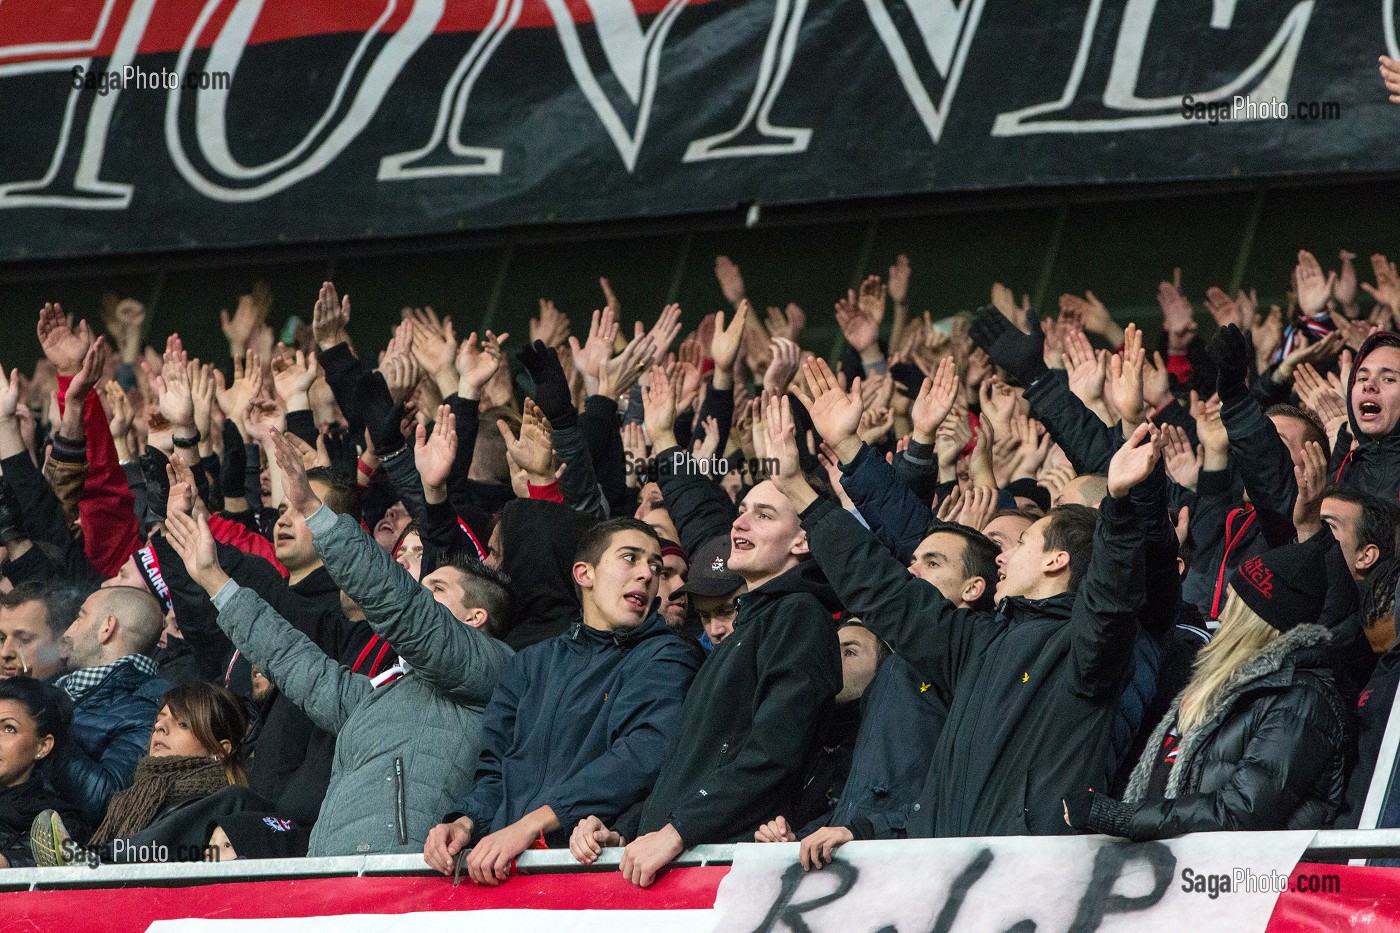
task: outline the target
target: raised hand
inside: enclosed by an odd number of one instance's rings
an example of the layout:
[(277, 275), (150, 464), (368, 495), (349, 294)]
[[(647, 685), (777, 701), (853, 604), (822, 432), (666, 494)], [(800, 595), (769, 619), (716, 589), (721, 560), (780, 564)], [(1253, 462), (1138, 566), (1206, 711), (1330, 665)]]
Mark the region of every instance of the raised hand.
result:
[(1096, 298), (1092, 291), (1086, 291), (1084, 299), (1072, 294), (1063, 294), (1060, 299), (1061, 312), (1070, 311), (1086, 331), (1102, 336), (1113, 346), (1121, 345), (1123, 338), (1123, 329), (1112, 317), (1103, 302)]
[(1354, 263), (1355, 254), (1344, 249), (1339, 251), (1339, 257), (1341, 265), (1333, 290), (1333, 296), (1342, 307), (1349, 318), (1357, 316), (1356, 298), (1358, 291), (1358, 278)]
[(427, 498), (434, 503), (445, 500), (447, 480), (456, 458), (458, 442), (455, 417), (450, 406), (445, 404), (438, 407), (432, 438), (427, 437), (426, 425), (419, 424), (416, 431), (414, 454), (416, 466), (426, 492), (441, 494), (435, 498), (431, 493)]
[(242, 415), (242, 425), (246, 433), (247, 438), (261, 444), (267, 449), (273, 435), (280, 435), (285, 429), (285, 411), (273, 400), (260, 396), (249, 401)]
[(1134, 486), (1146, 479), (1151, 473), (1161, 456), (1162, 441), (1160, 430), (1150, 422), (1142, 422), (1113, 456), (1109, 465), (1107, 482), (1109, 495), (1115, 498), (1124, 498)]
[(523, 471), (532, 485), (547, 485), (553, 481), (555, 467), (551, 425), (539, 407), (528, 397), (524, 406), (519, 437), (514, 434), (504, 420), (498, 420), (497, 426), (506, 445), (509, 459)]
[(806, 363), (803, 368), (808, 390), (813, 393), (811, 398), (802, 393), (797, 393), (812, 419), (813, 425), (821, 436), (836, 452), (843, 463), (849, 463), (859, 451), (860, 444), (857, 432), (862, 412), (861, 397), (861, 380), (858, 376), (852, 383), (849, 392), (842, 389), (839, 382), (824, 359), (816, 358)]
[(1163, 326), (1168, 338), (1168, 352), (1173, 355), (1185, 353), (1197, 330), (1192, 307), (1181, 291), (1181, 270), (1178, 268), (1173, 270), (1173, 282), (1160, 281), (1157, 298), (1164, 320)]
[(752, 312), (752, 305), (746, 300), (741, 298), (737, 304), (737, 310), (726, 328), (724, 312), (720, 312), (715, 316), (713, 335), (710, 344), (710, 355), (715, 365), (713, 380), (714, 388), (723, 389), (733, 388), (732, 373), (733, 367), (742, 343), (744, 329)]
[(767, 456), (776, 460), (776, 470), (770, 479), (800, 512), (814, 501), (816, 496), (801, 470), (796, 431), (791, 409), (791, 402), (788, 396), (767, 395), (764, 400), (764, 416), (763, 423)]
[(1256, 318), (1250, 329), (1251, 338), (1255, 349), (1256, 371), (1261, 373), (1266, 370), (1274, 354), (1282, 344), (1284, 328), (1282, 309), (1277, 305), (1272, 305), (1269, 314), (1262, 318)]
[(672, 386), (663, 368), (655, 365), (650, 371), (648, 381), (643, 387), (644, 424), (654, 449), (660, 451), (675, 446), (674, 425), (676, 414), (676, 402)]
[(4, 379), (3, 367), (0, 367), (0, 421), (6, 421), (14, 418), (23, 390), (22, 378), (17, 368), (10, 371), (8, 379)]
[(1215, 286), (1211, 286), (1206, 293), (1206, 303), (1207, 309), (1219, 327), (1234, 324), (1243, 328), (1241, 309), (1238, 303), (1234, 300), (1223, 290)]
[(266, 294), (266, 288), (255, 286), (253, 294), (241, 295), (235, 313), (231, 317), (226, 309), (220, 309), (221, 328), (230, 348), (231, 357), (237, 357), (243, 354), (262, 328), (266, 327), (266, 319), (270, 310), (270, 296)]
[(1326, 455), (1321, 445), (1314, 441), (1307, 441), (1294, 459), (1294, 469), (1297, 491), (1292, 518), (1300, 540), (1306, 540), (1321, 529), (1320, 508), (1327, 482), (1328, 463)]
[(160, 373), (156, 374), (146, 367), (148, 379), (157, 394), (160, 413), (176, 428), (194, 428), (194, 408), (187, 367), (188, 359), (178, 335), (173, 333), (168, 339)]
[(560, 311), (552, 300), (541, 298), (539, 302), (539, 316), (531, 319), (529, 327), (530, 342), (543, 341), (548, 347), (556, 347), (565, 343), (570, 331), (570, 320)]
[(600, 368), (612, 355), (619, 330), (618, 320), (613, 308), (609, 307), (593, 312), (586, 344), (580, 346), (578, 339), (571, 336), (569, 342), (575, 365), (584, 376), (587, 394), (597, 394), (596, 384), (598, 380)]
[(670, 346), (681, 331), (681, 306), (672, 302), (664, 307), (655, 324), (647, 334), (652, 337), (652, 358), (650, 362), (655, 365), (661, 365), (666, 359)]
[(168, 505), (164, 529), (165, 536), (182, 560), (191, 578), (211, 596), (217, 594), (230, 578), (219, 564), (215, 542), (204, 515), (192, 516), (187, 507), (177, 508), (173, 497)]
[(105, 337), (100, 337), (93, 341), (85, 355), (81, 366), (71, 381), (66, 394), (65, 405), (76, 405), (80, 408), (101, 378), (107, 362), (108, 348)]
[(875, 323), (877, 330), (885, 315), (887, 308), (887, 297), (888, 291), (883, 281), (877, 275), (870, 275), (861, 283), (858, 295), (855, 300), (857, 308), (861, 313), (871, 318)]
[(497, 336), (487, 329), (484, 339), (479, 342), (475, 330), (459, 345), (455, 366), (459, 375), (457, 391), (461, 398), (469, 400), (479, 400), (483, 386), (495, 376), (502, 363), (502, 345), (509, 337), (508, 332)]
[(1203, 458), (1202, 469), (1213, 471), (1224, 469), (1228, 464), (1229, 439), (1221, 415), (1221, 405), (1217, 396), (1204, 401), (1193, 391), (1191, 395), (1191, 412), (1196, 423), (1198, 439), (1203, 449)]
[(324, 351), (343, 343), (349, 343), (348, 326), (350, 318), (350, 300), (348, 295), (342, 297), (338, 296), (335, 286), (329, 281), (324, 281), (313, 308), (313, 335), (320, 349)]
[(1202, 447), (1192, 448), (1189, 436), (1183, 428), (1175, 425), (1167, 424), (1162, 427), (1164, 465), (1169, 478), (1179, 486), (1194, 492), (1197, 486), (1200, 472), (1204, 461), (1204, 451)]
[(1141, 333), (1134, 324), (1129, 324), (1125, 331), (1124, 346), (1121, 354), (1113, 354), (1109, 359), (1109, 372), (1104, 388), (1106, 400), (1119, 413), (1125, 433), (1131, 433), (1144, 419), (1144, 376), (1145, 352)]
[(1011, 289), (1000, 282), (996, 282), (992, 285), (990, 297), (991, 306), (999, 312), (1018, 330), (1024, 333), (1028, 333), (1028, 305), (1024, 303), (1018, 304)]
[(925, 445), (933, 444), (939, 425), (947, 418), (955, 403), (959, 389), (955, 360), (946, 354), (940, 361), (932, 377), (924, 380), (910, 409), (914, 439)]
[(1400, 314), (1400, 276), (1395, 263), (1391, 262), (1382, 254), (1374, 254), (1371, 258), (1373, 272), (1376, 280), (1375, 286), (1362, 282), (1361, 287), (1379, 304), (1387, 305), (1394, 313)]
[(1321, 313), (1332, 293), (1336, 280), (1336, 272), (1324, 274), (1319, 263), (1311, 253), (1300, 249), (1294, 273), (1294, 284), (1300, 311), (1310, 317)]
[(75, 327), (69, 317), (64, 314), (61, 304), (47, 302), (40, 312), (37, 327), (37, 333), (45, 356), (61, 376), (71, 376), (78, 372), (91, 346), (93, 338), (86, 320), (79, 321)]
[(285, 433), (278, 431), (270, 431), (268, 436), (275, 459), (282, 472), (283, 491), (288, 507), (298, 512), (304, 518), (308, 518), (320, 508), (322, 503), (311, 488), (302, 456)]
[(726, 256), (721, 255), (716, 257), (715, 264), (715, 275), (725, 299), (737, 309), (745, 297), (745, 286), (739, 267)]
[(415, 320), (413, 324), (412, 353), (422, 370), (431, 375), (444, 396), (452, 394), (458, 387), (459, 373), (455, 364), (458, 348), (458, 344), (450, 317), (444, 317), (436, 328)]
[(1021, 435), (1017, 462), (1012, 473), (1012, 479), (1027, 478), (1034, 480), (1048, 457), (1053, 442), (1048, 432), (1043, 431), (1036, 420), (1022, 417), (1019, 428)]
[(780, 394), (785, 393), (797, 373), (800, 364), (801, 350), (795, 342), (781, 337), (775, 337), (771, 340), (772, 358), (763, 377), (763, 388)]
[[(234, 379), (227, 388), (219, 387), (216, 391), (216, 399), (225, 416), (233, 420), (246, 440), (247, 432), (244, 417), (248, 405), (251, 400), (261, 394), (264, 378), (262, 363), (256, 352), (248, 349), (243, 356), (235, 356), (233, 360)], [(217, 378), (222, 381), (221, 373)]]
[(1065, 351), (1064, 356), (1070, 389), (1080, 400), (1106, 423), (1112, 423), (1103, 400), (1103, 392), (1108, 370), (1107, 351), (1096, 351), (1083, 334), (1069, 333), (1065, 337)]
[(835, 306), (836, 318), (846, 342), (858, 353), (862, 355), (872, 351), (877, 346), (879, 327), (879, 322), (871, 315), (858, 306), (847, 297), (837, 302)]
[(134, 418), (132, 407), (126, 393), (116, 380), (109, 380), (102, 388), (104, 406), (108, 419), (109, 429), (119, 448), (126, 443)]
[(302, 350), (297, 350), (293, 353), (286, 353), (275, 356), (272, 362), (274, 388), (280, 400), (289, 411), (309, 409), (309, 394), (310, 386), (320, 374), (319, 362), (314, 354), (309, 357)]
[(644, 372), (653, 358), (654, 334), (649, 333), (631, 340), (621, 353), (611, 359), (605, 358), (600, 367), (594, 394), (616, 400), (630, 391)]

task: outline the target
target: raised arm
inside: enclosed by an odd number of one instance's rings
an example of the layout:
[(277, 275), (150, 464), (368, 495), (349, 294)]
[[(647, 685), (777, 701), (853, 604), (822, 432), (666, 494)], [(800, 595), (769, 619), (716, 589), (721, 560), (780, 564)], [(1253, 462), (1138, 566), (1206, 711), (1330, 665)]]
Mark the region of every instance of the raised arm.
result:
[(332, 578), (364, 612), (368, 622), (411, 664), (416, 673), (438, 689), (465, 702), (484, 705), (500, 677), (510, 649), (475, 628), (460, 622), (405, 570), (395, 562), (350, 516), (338, 516), (320, 502), (310, 487), (300, 456), (285, 437), (275, 431), (270, 437), (284, 473), (288, 506), (299, 511), (305, 518), (315, 546)]
[(299, 632), (250, 589), (240, 587), (221, 568), (212, 534), (204, 517), (194, 518), (186, 511), (172, 504), (167, 516), (166, 531), (171, 544), (179, 554), (192, 579), (208, 593), (218, 613), (217, 623), (237, 648), (293, 702), (304, 711), (317, 726), (334, 734), (341, 729), (358, 703), (373, 691), (368, 677), (350, 672)]
[(1160, 457), (1160, 431), (1144, 421), (1109, 463), (1108, 492), (1100, 507), (1089, 566), (1078, 588), (1072, 613), (1070, 653), (1079, 692), (1093, 699), (1116, 697), (1115, 690), (1121, 688), (1131, 673), (1137, 632), (1137, 620), (1144, 603), (1143, 537), (1129, 496), (1133, 488), (1150, 476)]

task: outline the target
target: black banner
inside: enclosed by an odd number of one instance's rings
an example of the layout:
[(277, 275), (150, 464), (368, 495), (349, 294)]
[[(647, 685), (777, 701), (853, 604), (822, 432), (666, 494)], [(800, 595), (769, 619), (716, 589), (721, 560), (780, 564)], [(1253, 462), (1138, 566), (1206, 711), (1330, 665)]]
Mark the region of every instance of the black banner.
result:
[(81, 0), (12, 0), (0, 14), (0, 259), (394, 236), (527, 224), (647, 216), (856, 197), (1017, 186), (1385, 170), (1397, 167), (1400, 109), (1388, 103), (1375, 68), (1379, 53), (1398, 55), (1394, 0), (1177, 0), (827, 0)]

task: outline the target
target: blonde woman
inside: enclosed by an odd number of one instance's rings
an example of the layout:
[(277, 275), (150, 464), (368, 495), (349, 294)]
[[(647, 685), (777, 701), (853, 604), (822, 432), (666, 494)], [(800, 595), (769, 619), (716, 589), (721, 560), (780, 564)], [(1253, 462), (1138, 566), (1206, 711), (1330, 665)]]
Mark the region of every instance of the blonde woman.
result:
[(1319, 828), (1328, 824), (1341, 804), (1344, 785), (1343, 743), (1348, 721), (1347, 710), (1333, 682), (1326, 655), (1329, 632), (1317, 623), (1326, 595), (1325, 553), (1336, 544), (1326, 529), (1304, 543), (1276, 549), (1246, 561), (1233, 576), (1217, 634), (1197, 655), (1191, 678), (1155, 730), (1133, 772), (1122, 802), (1091, 791), (1064, 800), (1065, 820), (1076, 829), (1142, 840), (1172, 837), (1190, 832)]

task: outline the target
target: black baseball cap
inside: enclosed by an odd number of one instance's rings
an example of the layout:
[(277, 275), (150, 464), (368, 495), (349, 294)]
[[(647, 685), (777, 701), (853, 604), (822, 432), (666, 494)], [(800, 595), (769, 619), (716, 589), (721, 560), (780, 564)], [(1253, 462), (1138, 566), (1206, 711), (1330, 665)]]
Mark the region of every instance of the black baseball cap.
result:
[(745, 580), (727, 567), (732, 543), (728, 534), (717, 536), (704, 543), (692, 554), (686, 584), (673, 593), (672, 601), (688, 595), (707, 597), (729, 596), (743, 586)]

